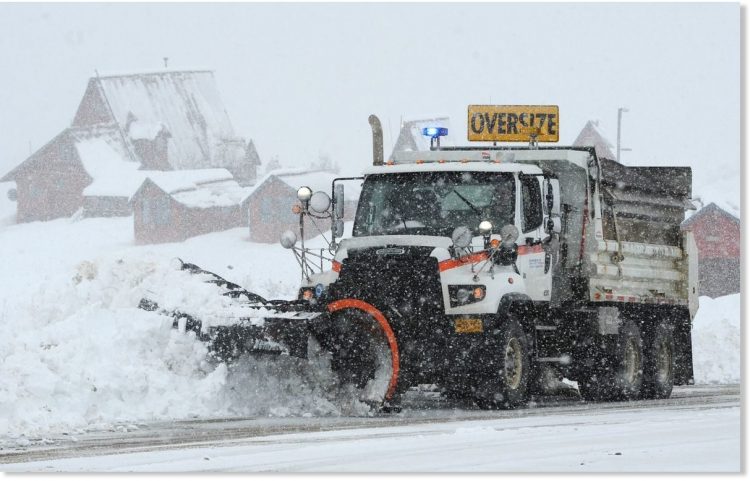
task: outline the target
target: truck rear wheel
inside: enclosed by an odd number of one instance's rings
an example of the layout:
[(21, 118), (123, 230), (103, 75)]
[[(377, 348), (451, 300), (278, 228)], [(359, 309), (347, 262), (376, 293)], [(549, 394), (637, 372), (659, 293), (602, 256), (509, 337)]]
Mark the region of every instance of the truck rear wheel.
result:
[(591, 355), (597, 356), (592, 372), (587, 373), (579, 383), (579, 391), (583, 399), (595, 401), (608, 401), (637, 399), (640, 395), (643, 379), (643, 347), (640, 331), (633, 321), (627, 320), (622, 325), (615, 341), (597, 353)]
[[(398, 355), (394, 337), (389, 325), (380, 312), (368, 304), (362, 303), (362, 308), (342, 308), (332, 314), (330, 329), (322, 343), (332, 354), (331, 367), (338, 377), (341, 389), (356, 396), (359, 401), (367, 404), (374, 408), (388, 411), (392, 409), (398, 372)], [(368, 312), (364, 307), (372, 308), (372, 313)]]
[(643, 389), (643, 397), (649, 399), (661, 399), (668, 398), (671, 394), (674, 382), (675, 370), (675, 345), (672, 327), (666, 322), (660, 322), (651, 339), (644, 348), (645, 354)]
[(489, 362), (489, 379), (484, 380), (476, 392), (474, 401), (482, 409), (511, 409), (524, 404), (527, 400), (527, 394), (531, 368), (531, 362), (527, 339), (519, 323), (514, 318), (509, 317), (500, 332), (496, 342), (493, 346), (495, 350), (489, 357), (479, 362)]

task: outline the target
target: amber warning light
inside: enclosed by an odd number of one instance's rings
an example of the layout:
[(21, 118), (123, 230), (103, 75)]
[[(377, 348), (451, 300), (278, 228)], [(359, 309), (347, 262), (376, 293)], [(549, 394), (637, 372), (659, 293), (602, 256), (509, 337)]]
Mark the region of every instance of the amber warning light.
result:
[(470, 105), (468, 109), (468, 141), (493, 141), (516, 142), (534, 141), (539, 142), (559, 142), (559, 107), (554, 105)]

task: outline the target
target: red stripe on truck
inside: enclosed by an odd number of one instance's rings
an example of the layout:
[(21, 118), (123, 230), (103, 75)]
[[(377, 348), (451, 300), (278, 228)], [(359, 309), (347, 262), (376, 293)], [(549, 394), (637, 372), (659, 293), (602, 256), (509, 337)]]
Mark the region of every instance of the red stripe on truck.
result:
[(440, 272), (441, 272), (468, 264), (476, 263), (488, 259), (488, 255), (487, 251), (482, 251), (477, 253), (476, 253), (454, 259), (450, 259), (439, 262), (438, 266)]

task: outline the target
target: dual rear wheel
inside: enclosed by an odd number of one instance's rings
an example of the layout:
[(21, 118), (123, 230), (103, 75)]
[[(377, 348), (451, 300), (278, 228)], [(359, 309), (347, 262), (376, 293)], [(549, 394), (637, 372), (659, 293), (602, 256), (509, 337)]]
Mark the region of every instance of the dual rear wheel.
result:
[(672, 329), (668, 322), (660, 322), (653, 332), (645, 336), (632, 320), (626, 320), (620, 328), (620, 332), (614, 339), (610, 339), (595, 353), (589, 353), (596, 361), (591, 369), (579, 381), (579, 391), (583, 399), (595, 401), (610, 401), (665, 398), (670, 397), (674, 381), (675, 345)]

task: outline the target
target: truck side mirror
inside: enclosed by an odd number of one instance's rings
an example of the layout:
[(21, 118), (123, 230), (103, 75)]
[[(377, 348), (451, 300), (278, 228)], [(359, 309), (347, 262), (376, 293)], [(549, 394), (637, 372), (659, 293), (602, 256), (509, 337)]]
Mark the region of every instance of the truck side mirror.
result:
[(560, 216), (560, 187), (558, 179), (546, 178), (545, 181), (545, 193), (544, 197), (545, 201), (545, 214), (548, 216)]
[(343, 219), (344, 215), (344, 184), (336, 184), (334, 192), (334, 201), (333, 199), (335, 209), (334, 216), (337, 219)]
[(339, 218), (334, 221), (332, 232), (334, 238), (338, 238), (343, 237), (344, 231), (344, 222), (343, 220)]

